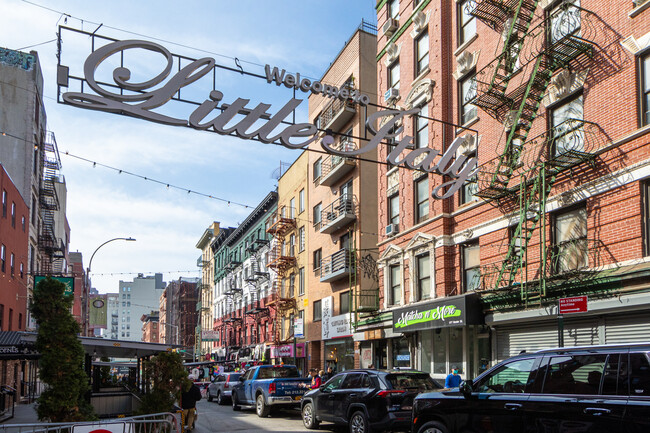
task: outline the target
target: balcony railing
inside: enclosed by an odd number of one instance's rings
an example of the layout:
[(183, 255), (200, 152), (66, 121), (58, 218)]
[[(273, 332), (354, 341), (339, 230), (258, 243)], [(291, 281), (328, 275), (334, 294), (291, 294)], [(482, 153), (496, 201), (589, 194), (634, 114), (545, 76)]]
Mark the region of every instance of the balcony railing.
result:
[(355, 300), (355, 304), (353, 307), (356, 312), (373, 312), (379, 310), (379, 293), (378, 289), (374, 289), (364, 290), (359, 289), (354, 292)]
[(331, 233), (344, 227), (356, 219), (356, 197), (349, 194), (344, 194), (335, 201), (324, 208), (321, 212), (321, 220), (315, 224), (316, 228), (321, 233)]
[[(352, 102), (348, 100), (343, 100), (336, 98), (323, 110), (318, 119), (319, 124), (321, 129), (330, 129), (334, 131), (338, 131), (353, 118), (356, 112), (356, 105)], [(354, 90), (350, 85), (347, 90)]]
[(323, 259), (321, 263), (320, 272), (320, 282), (331, 282), (348, 276), (353, 267), (350, 258), (350, 251), (346, 248), (345, 248), (338, 251), (330, 256)]
[[(356, 166), (356, 159), (335, 155), (331, 155), (322, 160), (321, 171), (320, 185), (330, 186), (347, 174)], [(344, 141), (338, 146), (337, 150), (351, 151), (357, 149), (356, 143), (349, 141)]]

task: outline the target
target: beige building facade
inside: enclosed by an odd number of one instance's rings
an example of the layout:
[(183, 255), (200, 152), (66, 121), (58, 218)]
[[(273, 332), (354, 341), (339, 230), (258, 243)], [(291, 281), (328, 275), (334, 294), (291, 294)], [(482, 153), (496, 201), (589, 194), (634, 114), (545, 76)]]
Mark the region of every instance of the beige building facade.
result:
[(220, 223), (215, 221), (206, 229), (195, 247), (201, 251), (201, 255), (197, 261), (197, 266), (201, 268), (202, 274), (199, 293), (200, 293), (200, 325), (197, 329), (197, 336), (196, 340), (198, 344), (198, 355), (203, 359), (206, 354), (211, 354), (213, 350), (214, 342), (211, 336), (204, 335), (203, 330), (212, 331), (214, 318), (213, 314), (214, 286), (214, 275), (213, 254), (210, 245), (213, 238), (218, 235), (220, 228)]

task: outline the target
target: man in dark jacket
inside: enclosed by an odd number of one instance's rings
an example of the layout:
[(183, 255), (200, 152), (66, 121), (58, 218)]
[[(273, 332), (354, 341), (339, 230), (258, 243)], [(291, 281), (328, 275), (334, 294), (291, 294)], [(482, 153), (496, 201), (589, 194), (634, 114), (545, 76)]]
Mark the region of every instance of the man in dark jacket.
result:
[(196, 413), (196, 402), (201, 400), (201, 391), (193, 382), (195, 378), (194, 375), (189, 375), (188, 379), (192, 381), (191, 386), (181, 394), (181, 407), (183, 411), (182, 415), (185, 422), (186, 430), (191, 430), (195, 427)]

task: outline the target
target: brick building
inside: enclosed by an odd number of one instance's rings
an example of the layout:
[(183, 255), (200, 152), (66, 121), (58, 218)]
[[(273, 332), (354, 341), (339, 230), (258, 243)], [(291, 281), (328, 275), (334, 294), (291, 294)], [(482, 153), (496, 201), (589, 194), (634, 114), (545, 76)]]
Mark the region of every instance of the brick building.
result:
[[(372, 352), (376, 366), (412, 366), (442, 377), (455, 365), (468, 377), (473, 377), (489, 364), (520, 352), (558, 344), (558, 329), (563, 327), (564, 345), (637, 341), (650, 338), (647, 290), (649, 152), (648, 143), (648, 87), (650, 12), (640, 3), (595, 0), (549, 1), (520, 0), (378, 1), (377, 5), (379, 35), (377, 48), (378, 92), (386, 106), (415, 111), (392, 123), (395, 135), (378, 150), (381, 161), (398, 145), (395, 167), (379, 165), (379, 188), (381, 313), (359, 323), (358, 330), (375, 331)], [(558, 299), (580, 295), (587, 295), (589, 312), (558, 317)], [(472, 158), (478, 158), (479, 171), (464, 181), (461, 170), (474, 164)], [(416, 169), (439, 165), (437, 174), (404, 168), (404, 158)], [(449, 156), (444, 165), (431, 148)]]
[(141, 319), (142, 325), (142, 342), (158, 343), (160, 341), (159, 334), (159, 315), (157, 311), (152, 311), (151, 313), (142, 315)]

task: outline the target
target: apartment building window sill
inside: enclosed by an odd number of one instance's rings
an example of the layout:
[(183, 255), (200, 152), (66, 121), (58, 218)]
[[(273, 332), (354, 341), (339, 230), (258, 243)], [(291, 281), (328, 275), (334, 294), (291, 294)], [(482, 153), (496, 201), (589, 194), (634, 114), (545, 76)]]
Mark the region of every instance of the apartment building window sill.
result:
[(431, 71), (430, 67), (427, 67), (427, 68), (414, 78), (412, 83), (416, 83), (417, 82), (421, 79), (427, 76)]
[(472, 44), (478, 37), (478, 33), (475, 33), (473, 36), (457, 48), (454, 52), (454, 56), (456, 57), (460, 54)]
[(462, 133), (463, 132), (468, 129), (469, 129), (478, 122), (480, 121), (480, 117), (477, 115), (476, 117), (462, 125), (458, 128), (456, 130), (456, 134)]
[(646, 1), (646, 2), (635, 8), (629, 13), (629, 18), (634, 18), (650, 7), (650, 1)]

